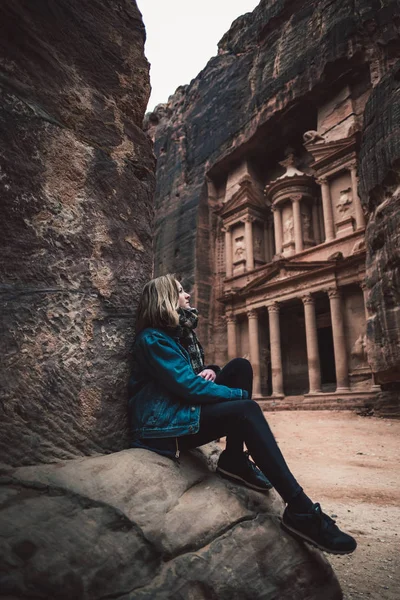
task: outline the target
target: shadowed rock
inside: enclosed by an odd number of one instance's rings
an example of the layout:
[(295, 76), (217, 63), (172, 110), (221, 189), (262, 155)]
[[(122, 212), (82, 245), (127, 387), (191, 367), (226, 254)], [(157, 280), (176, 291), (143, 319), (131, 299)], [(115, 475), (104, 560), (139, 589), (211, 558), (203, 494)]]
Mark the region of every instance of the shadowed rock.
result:
[(400, 210), (400, 108), (399, 95), (400, 63), (397, 63), (390, 73), (382, 79), (372, 93), (366, 106), (361, 157), (360, 155), (361, 177), (360, 191), (365, 208), (371, 214), (366, 232), (368, 305), (369, 316), (367, 325), (368, 347), (369, 359), (377, 381), (383, 388), (376, 408), (381, 415), (400, 417), (399, 401), (400, 397)]
[(0, 6), (0, 183), (1, 203), (0, 300), (2, 352), (0, 423), (0, 452), (3, 460), (15, 465), (69, 458), (88, 453), (120, 449), (126, 446), (126, 393), (135, 306), (142, 287), (151, 274), (151, 228), (154, 161), (150, 142), (142, 130), (142, 120), (149, 93), (149, 66), (144, 56), (144, 27), (135, 2), (126, 0), (117, 3), (83, 0), (57, 0), (53, 2), (5, 1)]

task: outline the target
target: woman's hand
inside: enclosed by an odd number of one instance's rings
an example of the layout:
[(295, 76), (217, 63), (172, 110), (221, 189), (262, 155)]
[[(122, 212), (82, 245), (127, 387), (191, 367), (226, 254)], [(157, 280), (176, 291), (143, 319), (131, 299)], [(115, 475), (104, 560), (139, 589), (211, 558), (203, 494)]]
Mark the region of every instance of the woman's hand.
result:
[(199, 376), (205, 379), (205, 380), (214, 382), (216, 378), (216, 376), (215, 372), (211, 369), (205, 369), (199, 373)]

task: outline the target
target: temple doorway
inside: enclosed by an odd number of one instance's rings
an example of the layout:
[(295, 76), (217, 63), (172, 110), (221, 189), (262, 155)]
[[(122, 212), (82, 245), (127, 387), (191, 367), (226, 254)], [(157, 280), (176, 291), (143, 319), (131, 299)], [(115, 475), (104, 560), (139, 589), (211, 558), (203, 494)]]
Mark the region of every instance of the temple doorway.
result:
[(335, 364), (333, 340), (332, 329), (332, 325), (318, 328), (318, 343), (320, 360), (321, 374), (321, 384), (323, 392), (335, 391), (336, 387), (336, 379)]
[(309, 390), (308, 366), (306, 340), (304, 312), (304, 308), (300, 299), (294, 299), (282, 305), (280, 317), (282, 356), (283, 380), (285, 396), (300, 396), (306, 394)]

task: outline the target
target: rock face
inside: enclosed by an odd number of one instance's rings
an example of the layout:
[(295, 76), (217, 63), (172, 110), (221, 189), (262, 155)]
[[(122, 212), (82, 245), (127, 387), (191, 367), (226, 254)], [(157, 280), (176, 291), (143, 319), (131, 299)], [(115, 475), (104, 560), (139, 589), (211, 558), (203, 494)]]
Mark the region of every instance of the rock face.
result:
[(144, 56), (144, 26), (134, 0), (107, 2), (83, 0), (57, 0), (49, 2), (4, 1), (0, 8), (0, 85), (1, 93), (0, 124), (1, 250), (0, 254), (2, 367), (1, 375), (0, 442), (1, 460), (13, 464), (28, 464), (123, 448), (126, 443), (126, 384), (135, 305), (142, 286), (152, 273), (151, 230), (154, 159), (150, 141), (142, 129), (142, 120), (149, 93), (149, 66)]
[[(181, 88), (147, 117), (147, 127), (154, 140), (157, 159), (156, 222), (157, 237), (155, 263), (155, 273), (176, 272), (182, 276), (184, 285), (193, 292), (194, 300), (203, 318), (199, 333), (206, 347), (211, 362), (226, 354), (228, 325), (223, 320), (228, 314), (217, 300), (223, 299), (227, 312), (232, 308), (237, 330), (230, 338), (242, 348), (247, 334), (246, 311), (251, 303), (251, 293), (242, 304), (231, 300), (244, 283), (228, 274), (224, 264), (229, 235), (234, 237), (233, 243), (244, 244), (234, 233), (222, 229), (218, 214), (239, 196), (238, 186), (253, 185), (254, 195), (263, 197), (262, 189), (283, 174), (279, 169), (286, 152), (294, 151), (308, 175), (316, 176), (311, 160), (324, 162), (322, 144), (331, 144), (333, 148), (352, 143), (355, 158), (351, 183), (356, 197), (357, 177), (364, 203), (372, 217), (368, 230), (368, 277), (371, 317), (368, 327), (368, 359), (380, 383), (398, 381), (399, 371), (398, 281), (388, 276), (387, 283), (377, 283), (384, 268), (398, 279), (397, 234), (389, 238), (389, 227), (397, 227), (398, 213), (395, 168), (398, 146), (396, 136), (399, 120), (398, 105), (390, 101), (397, 85), (396, 62), (400, 55), (398, 25), (400, 14), (398, 3), (390, 0), (381, 4), (373, 0), (333, 3), (328, 0), (294, 2), (289, 0), (262, 0), (254, 11), (237, 19), (219, 44), (219, 52), (190, 84)], [(320, 245), (319, 261), (346, 259), (354, 264), (364, 250), (363, 240), (356, 240), (345, 254), (329, 254), (328, 220), (321, 225), (326, 237), (316, 243)], [(338, 150), (337, 161), (327, 175), (331, 197), (341, 196), (333, 209), (345, 213), (351, 200), (346, 197), (351, 179), (344, 185), (336, 166), (343, 158)], [(364, 216), (358, 212), (356, 227), (349, 223), (336, 224), (332, 235), (350, 245), (352, 234), (364, 232)], [(364, 284), (364, 266), (360, 263), (358, 281), (335, 275), (334, 285), (342, 288)], [(243, 273), (249, 285), (269, 267), (255, 265), (254, 273)], [(278, 268), (277, 225), (273, 221), (275, 250), (270, 269)], [(353, 339), (347, 353), (354, 364), (359, 354)], [(256, 314), (262, 331), (268, 328), (266, 315)], [(356, 295), (361, 324), (363, 298), (359, 288)], [(269, 213), (263, 225), (266, 230), (275, 216)], [(269, 209), (265, 197), (258, 203), (266, 213)], [(364, 343), (365, 332), (361, 326), (356, 337)], [(289, 286), (282, 295), (283, 301), (291, 300)], [(305, 368), (302, 389), (308, 388), (307, 372)], [(350, 380), (356, 385), (357, 373), (350, 372)], [(382, 204), (386, 190), (392, 200)], [(312, 260), (299, 252), (299, 261)], [(368, 374), (368, 363), (361, 368)], [(357, 173), (358, 156), (362, 164)], [(289, 228), (285, 235), (294, 237)], [(319, 295), (327, 289), (316, 289)], [(389, 292), (389, 285), (398, 288)], [(233, 246), (234, 251), (245, 249)]]
[(400, 416), (398, 401), (400, 396), (400, 212), (400, 107), (399, 94), (400, 64), (398, 63), (387, 76), (382, 79), (372, 93), (366, 106), (361, 157), (361, 183), (360, 190), (365, 207), (370, 215), (366, 233), (367, 261), (367, 285), (369, 293), (368, 306), (369, 315), (368, 324), (368, 353), (377, 382), (383, 387), (378, 407), (382, 414)]
[(132, 449), (110, 455), (79, 459), (53, 465), (18, 468), (3, 474), (0, 495), (1, 560), (0, 569), (0, 589), (9, 597), (25, 598), (29, 597), (92, 600), (108, 597), (127, 600), (185, 600), (192, 598), (198, 600), (306, 600), (339, 600), (342, 596), (336, 577), (323, 555), (294, 540), (280, 529), (278, 517), (282, 509), (281, 501), (273, 491), (266, 495), (226, 483), (207, 468), (203, 454), (184, 456), (180, 465), (148, 451)]

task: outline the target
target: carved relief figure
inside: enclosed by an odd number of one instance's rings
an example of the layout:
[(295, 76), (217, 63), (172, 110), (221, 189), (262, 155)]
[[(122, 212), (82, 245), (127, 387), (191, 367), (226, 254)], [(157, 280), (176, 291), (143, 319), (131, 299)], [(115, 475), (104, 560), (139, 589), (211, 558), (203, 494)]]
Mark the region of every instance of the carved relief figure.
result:
[(351, 352), (351, 355), (355, 365), (359, 366), (364, 365), (367, 361), (366, 339), (366, 335), (361, 334), (357, 339), (355, 343)]
[(352, 197), (352, 192), (351, 188), (347, 188), (346, 190), (341, 190), (340, 193), (339, 201), (337, 202), (336, 206), (339, 212), (344, 213), (348, 211), (352, 202), (353, 198)]
[(235, 238), (235, 246), (234, 257), (235, 261), (240, 261), (245, 259), (245, 252), (246, 250), (245, 245), (244, 238), (245, 237), (241, 236), (237, 238)]
[(302, 213), (302, 218), (303, 236), (306, 240), (311, 238), (311, 219), (308, 213)]
[(293, 219), (294, 218), (290, 217), (285, 221), (283, 231), (284, 236), (284, 240), (285, 242), (292, 241), (294, 236), (294, 224)]
[(306, 131), (303, 135), (303, 139), (305, 143), (313, 143), (318, 141), (321, 142), (325, 142), (325, 140), (323, 136), (316, 131), (314, 130), (308, 130), (310, 131)]
[(260, 258), (261, 256), (262, 244), (262, 239), (258, 236), (256, 236), (254, 240), (254, 253), (257, 258)]

